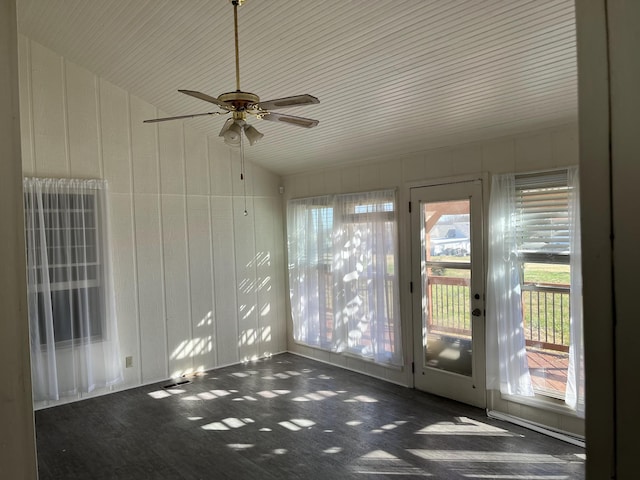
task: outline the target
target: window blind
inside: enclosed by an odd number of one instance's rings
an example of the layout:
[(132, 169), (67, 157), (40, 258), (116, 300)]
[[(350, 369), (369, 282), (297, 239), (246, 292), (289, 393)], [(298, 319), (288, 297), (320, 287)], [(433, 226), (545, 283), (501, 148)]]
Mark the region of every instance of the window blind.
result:
[(569, 204), (570, 189), (567, 184), (567, 171), (559, 171), (542, 174), (531, 174), (516, 176), (515, 182), (516, 240), (518, 251), (522, 253), (538, 253), (554, 255), (568, 255), (570, 244)]

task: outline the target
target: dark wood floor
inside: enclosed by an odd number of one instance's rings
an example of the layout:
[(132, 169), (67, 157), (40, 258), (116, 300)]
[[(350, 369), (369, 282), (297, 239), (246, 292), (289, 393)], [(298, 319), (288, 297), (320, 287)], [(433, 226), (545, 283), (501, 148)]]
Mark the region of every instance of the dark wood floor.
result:
[(168, 382), (139, 388), (35, 412), (40, 479), (308, 479), (416, 478), (453, 479), (584, 479), (584, 450), (526, 429), (485, 417), (484, 411), (289, 354), (283, 354), (259, 362), (212, 371), (175, 388), (163, 388)]

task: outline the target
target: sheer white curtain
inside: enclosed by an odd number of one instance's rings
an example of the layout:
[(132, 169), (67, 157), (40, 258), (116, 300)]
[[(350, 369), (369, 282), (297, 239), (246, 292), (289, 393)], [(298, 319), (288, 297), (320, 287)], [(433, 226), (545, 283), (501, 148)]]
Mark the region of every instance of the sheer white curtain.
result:
[(327, 291), (331, 291), (330, 262), (331, 258), (333, 223), (333, 209), (330, 203), (331, 198), (326, 196), (289, 201), (287, 212), (289, 279), (291, 306), (295, 340), (313, 346), (329, 348), (332, 337), (332, 327), (329, 322), (333, 314), (331, 303), (326, 301)]
[(35, 401), (56, 400), (116, 384), (122, 381), (122, 368), (119, 351), (108, 236), (108, 222), (105, 181), (96, 180), (45, 179), (27, 178), (24, 183), (29, 322), (30, 320), (33, 393)]
[(569, 206), (570, 238), (570, 280), (571, 284), (570, 307), (570, 339), (569, 362), (565, 400), (568, 406), (574, 409), (579, 416), (584, 417), (585, 411), (584, 384), (584, 358), (583, 333), (582, 284), (582, 262), (581, 245), (579, 172), (577, 167), (568, 168)]
[(339, 331), (338, 337), (348, 350), (366, 357), (373, 357), (377, 362), (400, 363), (399, 346), (400, 333), (397, 270), (397, 228), (394, 190), (335, 196), (335, 205), (333, 246), (334, 313)]
[(515, 175), (494, 175), (492, 182), (489, 212), (489, 248), (487, 298), (487, 372), (488, 388), (498, 389), (505, 394), (528, 396), (534, 395), (527, 359), (523, 320), (520, 270), (515, 231), (516, 210)]
[(383, 363), (402, 364), (397, 266), (397, 230), (395, 190), (385, 191), (325, 196), (290, 201), (288, 205), (289, 272), (291, 307), (296, 341), (338, 352), (348, 352)]

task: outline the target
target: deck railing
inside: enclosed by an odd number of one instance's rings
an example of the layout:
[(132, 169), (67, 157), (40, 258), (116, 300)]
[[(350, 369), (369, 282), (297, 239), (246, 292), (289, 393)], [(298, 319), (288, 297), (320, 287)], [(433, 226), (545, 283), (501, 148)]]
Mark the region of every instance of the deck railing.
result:
[[(569, 348), (569, 320), (570, 316), (569, 299), (569, 285), (531, 284), (523, 284), (522, 289), (522, 297), (526, 345), (547, 349), (566, 352)], [(427, 284), (428, 328), (438, 332), (467, 336), (471, 336), (471, 314), (469, 310), (469, 279), (454, 277), (435, 276), (429, 278)]]
[[(334, 321), (334, 304), (333, 277), (329, 266), (323, 265), (321, 269), (321, 273), (318, 277), (318, 292), (317, 307), (324, 321), (318, 322), (318, 336), (320, 340), (320, 346), (327, 348), (332, 348)], [(394, 288), (395, 275), (389, 274), (385, 276), (384, 291), (384, 300), (381, 296), (376, 299), (378, 304), (382, 303), (385, 310), (379, 317), (387, 319), (387, 327), (381, 321), (374, 326), (378, 329), (375, 333), (378, 339), (383, 339), (384, 348), (389, 352), (393, 351), (395, 343), (394, 335), (396, 318), (394, 306), (395, 299)], [(373, 333), (371, 326), (364, 324), (366, 318), (362, 318), (360, 323), (362, 324), (357, 336), (349, 339), (355, 345), (354, 350), (372, 346), (371, 337)], [(363, 310), (370, 307), (371, 301), (374, 297), (370, 297), (370, 288), (367, 281), (361, 281), (350, 294), (353, 295), (357, 294)]]
[(434, 276), (428, 278), (427, 284), (428, 326), (441, 332), (452, 333), (467, 336), (471, 336), (471, 315), (469, 309), (469, 278)]
[[(569, 285), (525, 283), (522, 287), (522, 298), (526, 345), (549, 350), (567, 352), (569, 348), (569, 320), (570, 316), (569, 297), (570, 290)], [(431, 331), (471, 337), (471, 313), (469, 309), (469, 278), (434, 276), (429, 278), (427, 283), (428, 329)], [(325, 342), (331, 342), (333, 325), (332, 286), (330, 273), (325, 272), (320, 277), (323, 282), (319, 289), (319, 304), (324, 306), (325, 321), (320, 323), (320, 337)], [(387, 294), (387, 317), (390, 323), (396, 322), (393, 313), (393, 285), (391, 277), (386, 280)], [(365, 330), (359, 343), (365, 345), (369, 343), (370, 331)], [(366, 301), (366, 289), (359, 293)], [(393, 338), (388, 338), (389, 343), (393, 344)]]
[(526, 344), (546, 349), (568, 352), (569, 348), (570, 302), (570, 286), (555, 284), (531, 284), (525, 283), (522, 287), (522, 298)]

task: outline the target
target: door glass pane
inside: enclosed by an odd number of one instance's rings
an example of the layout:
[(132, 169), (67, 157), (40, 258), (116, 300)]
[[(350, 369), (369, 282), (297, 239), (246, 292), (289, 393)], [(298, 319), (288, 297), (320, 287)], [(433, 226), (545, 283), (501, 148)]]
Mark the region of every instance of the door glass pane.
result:
[(472, 344), (470, 284), (471, 274), (470, 200), (424, 203), (422, 211), (424, 228), (422, 238), (423, 264), (422, 272), (423, 338), (425, 366), (468, 376), (472, 376)]
[(470, 200), (458, 200), (460, 201), (432, 202), (423, 204), (423, 218), (425, 229), (424, 244), (426, 256), (425, 260), (429, 262), (453, 262), (470, 263)]

